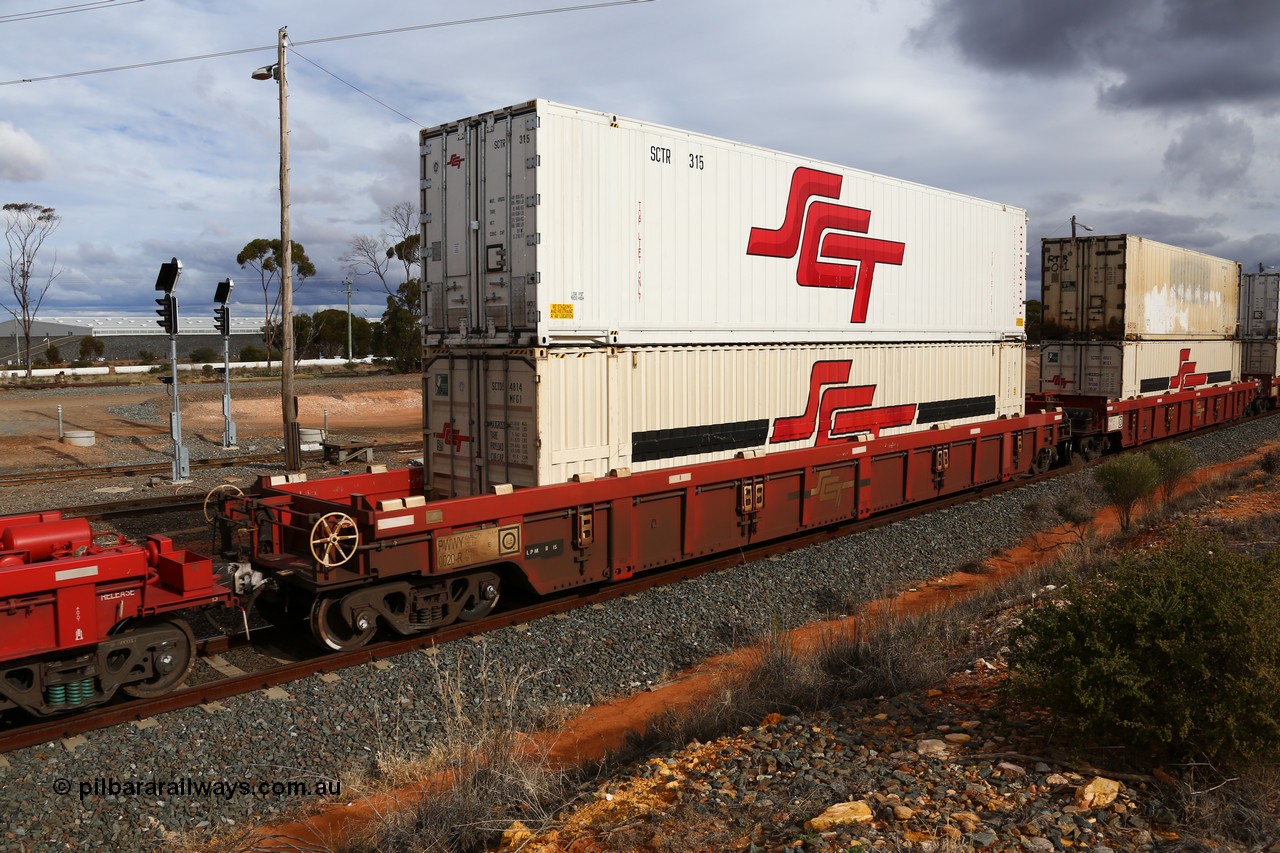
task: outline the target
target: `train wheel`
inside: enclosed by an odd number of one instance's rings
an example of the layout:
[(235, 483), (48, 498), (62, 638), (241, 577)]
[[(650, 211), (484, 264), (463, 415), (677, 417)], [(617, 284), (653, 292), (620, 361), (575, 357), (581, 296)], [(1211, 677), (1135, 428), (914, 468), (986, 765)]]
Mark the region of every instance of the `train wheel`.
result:
[(498, 603), (501, 591), (501, 581), (497, 575), (487, 573), (477, 577), (455, 581), (451, 593), (455, 602), (462, 601), (462, 606), (457, 616), (460, 621), (477, 621), (490, 615)]
[(1038, 476), (1048, 471), (1053, 461), (1053, 452), (1051, 448), (1042, 448), (1035, 456), (1030, 466), (1029, 471), (1030, 476)]
[(150, 657), (152, 673), (146, 680), (123, 685), (121, 689), (128, 695), (138, 698), (155, 698), (170, 692), (190, 675), (195, 659), (195, 639), (192, 631), (185, 621), (172, 620), (134, 629), (131, 633), (137, 632), (140, 640), (145, 639), (146, 654)]
[(343, 611), (342, 598), (338, 596), (322, 596), (316, 599), (311, 615), (311, 626), (314, 636), (326, 647), (335, 651), (343, 652), (355, 650), (367, 644), (377, 631), (377, 619), (373, 614), (363, 612), (354, 614), (355, 624), (351, 622)]
[(1102, 453), (1102, 440), (1096, 437), (1088, 437), (1081, 440), (1080, 445), (1080, 453), (1087, 462), (1092, 461), (1100, 457)]

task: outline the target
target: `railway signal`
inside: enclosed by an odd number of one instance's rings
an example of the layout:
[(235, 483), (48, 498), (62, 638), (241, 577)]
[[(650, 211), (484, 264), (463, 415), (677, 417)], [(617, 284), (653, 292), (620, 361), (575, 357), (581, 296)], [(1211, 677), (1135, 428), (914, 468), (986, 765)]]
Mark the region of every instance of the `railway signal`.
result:
[(157, 322), (168, 333), (170, 340), (171, 386), (172, 407), (170, 417), (171, 436), (173, 443), (172, 481), (176, 483), (188, 481), (190, 473), (189, 453), (182, 443), (179, 395), (177, 346), (178, 324), (178, 304), (175, 290), (182, 271), (181, 261), (175, 257), (170, 262), (162, 263), (156, 282), (155, 289), (163, 293), (162, 298), (155, 300), (161, 307), (156, 311), (160, 318)]
[(224, 357), (223, 376), (224, 380), (223, 399), (224, 430), (223, 441), (223, 448), (232, 448), (236, 446), (236, 428), (231, 416), (229, 357), (230, 315), (228, 302), (235, 283), (229, 278), (218, 283), (214, 296), (215, 308), (214, 315), (216, 326), (223, 339)]

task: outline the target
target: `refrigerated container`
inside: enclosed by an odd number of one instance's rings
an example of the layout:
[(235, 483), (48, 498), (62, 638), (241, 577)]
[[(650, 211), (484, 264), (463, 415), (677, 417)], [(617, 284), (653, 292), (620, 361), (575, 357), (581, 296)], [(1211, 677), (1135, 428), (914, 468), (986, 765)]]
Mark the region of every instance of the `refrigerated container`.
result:
[(1240, 380), (1241, 343), (1233, 340), (1190, 340), (1176, 341), (1156, 340), (1151, 341), (1077, 342), (1046, 342), (1041, 349), (1041, 391), (1047, 393), (1095, 395), (1115, 400), (1144, 397), (1227, 384)]
[(1023, 209), (841, 166), (610, 114), (536, 100), (423, 130), (420, 138), (424, 345), (527, 346), (749, 344), (810, 342), (989, 341), (1024, 338), (1026, 214)]
[(1240, 273), (1239, 263), (1132, 235), (1130, 234), (1042, 239), (1043, 340), (1209, 340), (1235, 337), (1238, 320)]
[(1280, 377), (1280, 363), (1278, 357), (1280, 350), (1277, 346), (1277, 341), (1273, 338), (1269, 340), (1248, 340), (1242, 341), (1242, 361), (1241, 374), (1247, 377), (1266, 377), (1271, 378)]
[(434, 348), (424, 349), (424, 440), (427, 492), (433, 496), (481, 495), (500, 483), (520, 487), (565, 482), (576, 475), (602, 477), (615, 468), (642, 471), (727, 459), (742, 451), (768, 453), (1017, 416), (1024, 412), (1024, 347), (1020, 342), (986, 343), (643, 347), (570, 347), (518, 349)]
[(1276, 339), (1280, 309), (1280, 273), (1263, 273), (1248, 273), (1241, 276), (1239, 315), (1240, 335), (1241, 339)]

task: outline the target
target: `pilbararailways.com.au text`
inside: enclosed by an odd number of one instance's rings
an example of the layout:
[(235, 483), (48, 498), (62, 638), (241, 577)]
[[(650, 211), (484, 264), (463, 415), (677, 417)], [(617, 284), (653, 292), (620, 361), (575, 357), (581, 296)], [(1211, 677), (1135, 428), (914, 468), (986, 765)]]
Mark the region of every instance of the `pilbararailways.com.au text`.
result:
[(166, 797), (189, 798), (220, 798), (228, 800), (244, 797), (260, 798), (277, 797), (334, 797), (342, 794), (342, 782), (337, 779), (275, 781), (271, 780), (254, 781), (233, 779), (203, 779), (187, 777), (166, 779), (119, 779), (112, 777), (99, 777), (79, 780), (76, 784), (65, 778), (55, 779), (52, 788), (57, 795), (67, 795), (77, 790), (82, 802), (92, 798)]

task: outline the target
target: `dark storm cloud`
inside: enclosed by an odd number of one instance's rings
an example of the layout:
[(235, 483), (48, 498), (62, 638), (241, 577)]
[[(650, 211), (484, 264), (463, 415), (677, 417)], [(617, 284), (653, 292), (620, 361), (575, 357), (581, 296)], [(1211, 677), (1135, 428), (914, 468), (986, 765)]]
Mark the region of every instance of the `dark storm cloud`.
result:
[(1100, 103), (1119, 108), (1149, 107), (1178, 109), (1221, 103), (1280, 104), (1280, 52), (1271, 47), (1280, 39), (1280, 17), (1272, 0), (1140, 0), (1086, 3), (1062, 0), (1029, 3), (1022, 0), (935, 0), (929, 18), (911, 34), (913, 43), (922, 49), (950, 42), (969, 62), (992, 71), (1048, 76), (1091, 73), (1109, 78), (1098, 86)]
[(1219, 115), (1211, 114), (1190, 122), (1167, 148), (1164, 157), (1164, 167), (1177, 180), (1193, 180), (1197, 185), (1197, 189), (1202, 196), (1211, 197), (1225, 189), (1240, 185), (1247, 174), (1255, 152), (1254, 132), (1243, 120), (1229, 120)]

